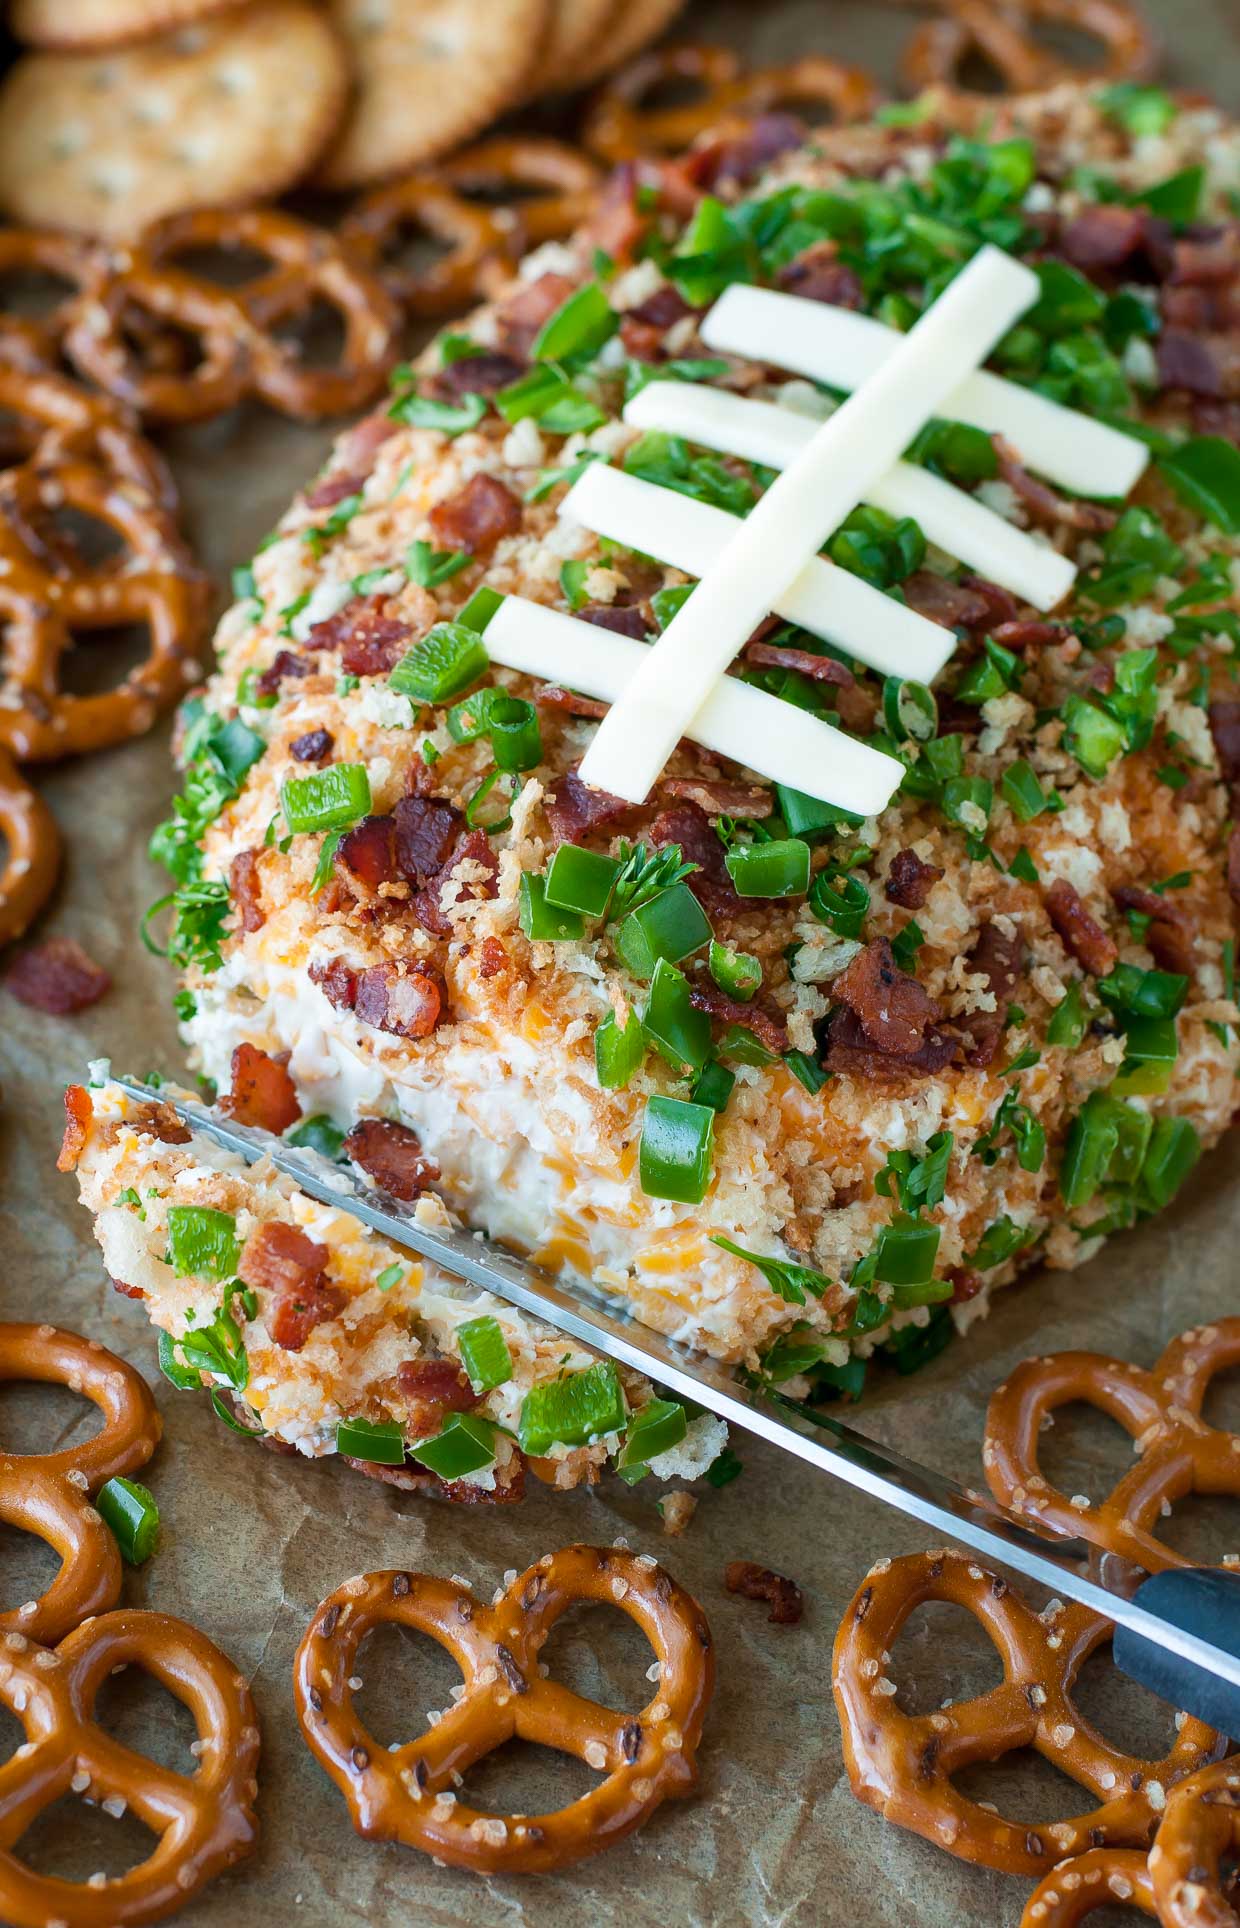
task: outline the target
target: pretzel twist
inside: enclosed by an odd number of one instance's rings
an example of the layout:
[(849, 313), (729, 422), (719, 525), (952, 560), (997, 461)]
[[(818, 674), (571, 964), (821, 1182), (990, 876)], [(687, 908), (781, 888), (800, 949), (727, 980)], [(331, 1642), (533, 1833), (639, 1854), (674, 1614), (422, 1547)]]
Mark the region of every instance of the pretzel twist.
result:
[(1115, 1848), (1093, 1849), (1060, 1864), (1044, 1877), (1030, 1896), (1021, 1918), (1020, 1928), (1072, 1928), (1102, 1907), (1127, 1905), (1151, 1917), (1156, 1917), (1153, 1889), (1144, 1852)]
[(36, 454), (41, 464), (77, 459), (93, 462), (118, 480), (134, 483), (171, 515), (175, 513), (178, 495), (166, 462), (138, 432), (135, 420), (121, 406), (105, 396), (92, 393), (73, 380), (49, 370), (32, 372), (0, 357), (0, 408), (8, 417), (9, 442), (20, 460)]
[[(64, 348), (75, 369), (146, 420), (164, 423), (192, 422), (223, 412), (240, 401), (251, 376), (253, 341), (248, 314), (233, 294), (171, 267), (159, 265), (139, 246), (105, 265), (77, 308), (65, 333)], [(168, 328), (193, 336), (201, 352), (193, 368), (169, 367), (142, 358), (132, 323), (135, 313), (146, 325), (148, 337)]]
[[(1166, 1788), (1217, 1755), (1224, 1742), (1202, 1723), (1186, 1718), (1168, 1754), (1159, 1761), (1142, 1760), (1113, 1747), (1085, 1720), (1071, 1693), (1084, 1661), (1112, 1635), (1109, 1621), (1081, 1607), (1059, 1605), (1039, 1617), (1003, 1580), (963, 1555), (947, 1551), (895, 1559), (873, 1568), (845, 1614), (835, 1644), (834, 1687), (850, 1781), (857, 1797), (897, 1823), (966, 1860), (1013, 1873), (1040, 1875), (1063, 1858), (1096, 1846), (1142, 1846), (1152, 1837)], [(932, 1599), (961, 1605), (983, 1624), (1003, 1663), (1003, 1682), (991, 1691), (929, 1714), (910, 1717), (895, 1705), (895, 1687), (882, 1671), (903, 1625), (917, 1607)], [(1096, 1805), (1061, 1823), (1034, 1826), (998, 1815), (960, 1792), (952, 1779), (964, 1768), (1028, 1746), (1090, 1793)]]
[(1149, 1858), (1149, 1869), (1157, 1915), (1166, 1928), (1233, 1928), (1237, 1917), (1225, 1897), (1221, 1863), (1226, 1855), (1234, 1859), (1240, 1849), (1240, 1759), (1233, 1758), (1201, 1770), (1178, 1785), (1169, 1797), (1166, 1813)]
[(0, 314), (0, 357), (30, 372), (55, 369), (60, 359), (65, 333), (72, 317), (76, 300), (98, 269), (98, 250), (92, 241), (56, 231), (0, 227), (0, 279), (33, 271), (67, 283), (72, 292), (36, 317)]
[(486, 140), (447, 157), (438, 164), (437, 174), (465, 198), (478, 195), (509, 196), (499, 210), (516, 230), (517, 252), (573, 233), (593, 212), (603, 177), (596, 163), (582, 150), (556, 140), (521, 136)]
[[(342, 225), (341, 235), (361, 261), (381, 278), (390, 295), (413, 315), (432, 316), (459, 311), (475, 299), (494, 295), (510, 273), (520, 238), (515, 216), (501, 209), (491, 209), (471, 202), (442, 179), (442, 169), (435, 174), (415, 174), (365, 196)], [(387, 257), (394, 243), (411, 228), (445, 244), (444, 252), (422, 266), (406, 267)]]
[[(788, 64), (742, 72), (737, 55), (722, 48), (683, 44), (652, 50), (608, 83), (587, 118), (581, 135), (586, 147), (612, 165), (646, 155), (679, 153), (703, 133), (731, 121), (746, 120), (778, 107), (829, 106), (837, 120), (860, 119), (870, 112), (878, 97), (873, 81), (862, 70), (821, 55), (809, 55)], [(648, 104), (657, 90), (677, 80), (698, 83), (702, 93), (689, 103), (661, 107)]]
[[(901, 79), (914, 94), (936, 85), (968, 93), (960, 77), (966, 60), (979, 53), (997, 72), (1008, 92), (1027, 93), (1086, 78), (1148, 79), (1158, 67), (1158, 44), (1142, 15), (1125, 0), (1000, 0), (933, 0), (940, 17), (922, 23), (909, 34), (901, 58)], [(1088, 68), (1058, 53), (1037, 38), (1034, 29), (1038, 21), (1069, 26), (1099, 42), (1101, 62)]]
[(9, 755), (0, 748), (0, 833), (4, 840), (6, 855), (0, 871), (0, 947), (22, 935), (51, 895), (59, 874), (62, 852), (60, 835), (53, 815), (38, 793), (23, 779)]
[[(660, 1568), (625, 1550), (573, 1546), (543, 1557), (486, 1607), (457, 1583), (424, 1574), (378, 1572), (347, 1581), (320, 1606), (295, 1658), (294, 1688), (299, 1720), (310, 1748), (343, 1792), (357, 1830), (368, 1837), (399, 1840), (454, 1865), (489, 1873), (544, 1872), (596, 1853), (640, 1826), (665, 1798), (688, 1793), (696, 1782), (695, 1755), (714, 1680), (711, 1634), (698, 1605)], [(387, 1620), (426, 1632), (453, 1655), (464, 1676), (464, 1695), (419, 1737), (390, 1752), (373, 1738), (355, 1712), (350, 1684), (364, 1636)], [(619, 1606), (643, 1630), (661, 1665), (656, 1695), (637, 1715), (606, 1708), (541, 1675), (538, 1655), (560, 1614), (580, 1600)], [(513, 1736), (572, 1755), (605, 1774), (598, 1787), (564, 1808), (538, 1816), (485, 1814), (457, 1800), (454, 1779)]]
[[(1200, 1415), (1213, 1376), (1240, 1362), (1240, 1316), (1187, 1331), (1172, 1341), (1151, 1371), (1092, 1352), (1068, 1352), (1023, 1361), (991, 1397), (985, 1424), (983, 1461), (991, 1490), (1004, 1505), (1037, 1521), (1039, 1526), (1078, 1536), (1151, 1572), (1194, 1564), (1149, 1529), (1168, 1507), (1189, 1493), (1240, 1496), (1240, 1436), (1211, 1428)], [(1133, 1438), (1138, 1461), (1101, 1503), (1065, 1495), (1042, 1475), (1038, 1459), (1040, 1429), (1058, 1406), (1079, 1401), (1092, 1405), (1122, 1426)]]
[(52, 1645), (85, 1618), (115, 1605), (121, 1590), (121, 1563), (114, 1538), (88, 1500), (111, 1478), (137, 1471), (151, 1459), (163, 1427), (148, 1385), (134, 1369), (94, 1341), (46, 1325), (0, 1324), (0, 1382), (21, 1380), (66, 1386), (90, 1399), (103, 1414), (103, 1429), (85, 1441), (49, 1454), (0, 1454), (0, 1520), (41, 1537), (61, 1557), (61, 1569), (40, 1599), (0, 1613), (0, 1630)]
[[(16, 1632), (0, 1638), (0, 1700), (23, 1724), (27, 1742), (0, 1770), (0, 1915), (15, 1928), (44, 1928), (56, 1921), (68, 1928), (111, 1928), (149, 1922), (179, 1907), (205, 1882), (250, 1851), (257, 1837), (253, 1806), (259, 1735), (248, 1687), (227, 1658), (200, 1631), (162, 1614), (122, 1609), (91, 1620), (52, 1649), (35, 1645)], [(92, 1800), (119, 1799), (159, 1840), (152, 1854), (123, 1876), (81, 1884), (34, 1873), (13, 1851), (37, 1816), (72, 1789), (80, 1791), (84, 1774)], [(194, 1775), (178, 1773), (125, 1746), (95, 1722), (97, 1694), (113, 1672), (128, 1665), (140, 1665), (188, 1708), (197, 1725), (199, 1765)]]
[[(21, 760), (46, 760), (114, 744), (146, 731), (159, 711), (178, 700), (201, 667), (192, 652), (204, 635), (210, 590), (179, 538), (166, 508), (134, 482), (119, 480), (84, 460), (42, 461), (37, 458), (0, 478), (0, 557), (7, 565), (0, 579), (0, 616), (8, 624), (0, 685), (0, 746)], [(77, 695), (60, 687), (60, 663), (77, 633), (133, 623), (145, 623), (149, 634), (148, 655), (113, 690)], [(121, 540), (121, 554), (94, 568), (59, 536), (51, 518), (66, 506), (108, 528)]]

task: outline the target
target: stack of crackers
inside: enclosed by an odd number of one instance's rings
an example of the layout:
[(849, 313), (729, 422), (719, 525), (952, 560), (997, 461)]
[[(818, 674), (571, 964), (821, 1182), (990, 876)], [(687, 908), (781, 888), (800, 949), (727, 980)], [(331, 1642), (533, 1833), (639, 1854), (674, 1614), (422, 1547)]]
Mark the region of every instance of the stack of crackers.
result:
[(671, 22), (683, 0), (249, 0), (13, 0), (10, 26), (25, 48), (0, 89), (0, 212), (19, 222), (123, 241), (166, 214), (273, 199), (299, 184), (344, 191), (384, 181), (439, 158), (510, 110), (543, 96), (588, 86), (639, 51)]

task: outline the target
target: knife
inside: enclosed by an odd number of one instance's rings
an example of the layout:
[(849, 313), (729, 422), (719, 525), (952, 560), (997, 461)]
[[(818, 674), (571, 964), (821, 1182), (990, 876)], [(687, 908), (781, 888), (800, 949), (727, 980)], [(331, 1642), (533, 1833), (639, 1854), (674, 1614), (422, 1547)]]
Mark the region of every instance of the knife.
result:
[(377, 1233), (659, 1384), (941, 1534), (1103, 1615), (1116, 1624), (1112, 1655), (1121, 1670), (1211, 1726), (1240, 1740), (1240, 1574), (1215, 1568), (1176, 1569), (1139, 1580), (1140, 1570), (1082, 1540), (1036, 1532), (985, 1493), (961, 1486), (824, 1412), (812, 1415), (776, 1393), (746, 1383), (718, 1362), (641, 1324), (622, 1302), (585, 1280), (568, 1286), (472, 1230), (423, 1225), (410, 1206), (368, 1186), (347, 1169), (290, 1148), (266, 1131), (224, 1120), (206, 1108), (134, 1080), (114, 1080), (137, 1099), (169, 1104), (186, 1124), (252, 1164), (264, 1158), (319, 1202), (346, 1208)]

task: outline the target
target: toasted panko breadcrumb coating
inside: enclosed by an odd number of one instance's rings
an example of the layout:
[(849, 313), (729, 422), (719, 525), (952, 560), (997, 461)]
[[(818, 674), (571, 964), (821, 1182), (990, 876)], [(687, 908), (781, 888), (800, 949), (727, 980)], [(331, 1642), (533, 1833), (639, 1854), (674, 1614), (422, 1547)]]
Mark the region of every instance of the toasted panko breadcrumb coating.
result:
[[(214, 927), (178, 926), (193, 1062), (225, 1092), (242, 1042), (287, 1060), (303, 1114), (393, 1117), (415, 1130), (453, 1209), (555, 1268), (603, 1280), (652, 1325), (754, 1367), (796, 1328), (777, 1372), (795, 1392), (893, 1337), (915, 1346), (950, 1315), (962, 1327), (1034, 1259), (1069, 1267), (1094, 1254), (1100, 1234), (1160, 1205), (1232, 1114), (1238, 1053), (1228, 873), (1231, 698), (1239, 540), (1203, 517), (1153, 464), (1124, 512), (1066, 501), (1006, 463), (969, 481), (989, 506), (1075, 557), (1080, 592), (1047, 623), (931, 550), (889, 585), (956, 626), (959, 646), (938, 687), (940, 736), (958, 738), (962, 791), (935, 781), (903, 789), (882, 816), (816, 839), (812, 862), (860, 880), (870, 905), (859, 930), (845, 936), (808, 901), (739, 899), (723, 866), (723, 836), (760, 835), (776, 800), (764, 781), (682, 743), (647, 806), (591, 817), (570, 779), (594, 731), (597, 708), (498, 668), (485, 681), (537, 702), (541, 760), (514, 782), (509, 817), (491, 832), (428, 807), (496, 819), (506, 786), (477, 801), (492, 749), (390, 686), (391, 663), (484, 584), (641, 635), (657, 626), (650, 599), (686, 577), (557, 518), (564, 472), (590, 457), (638, 467), (651, 456), (618, 418), (626, 369), (707, 359), (671, 255), (693, 182), (746, 205), (809, 188), (854, 195), (963, 200), (967, 167), (996, 188), (1003, 246), (1058, 261), (1080, 315), (1033, 343), (1045, 382), (1072, 406), (1139, 416), (1171, 433), (1235, 434), (1240, 405), (1186, 390), (1159, 361), (1197, 303), (1197, 338), (1224, 334), (1240, 258), (1229, 198), (1240, 186), (1240, 136), (1214, 111), (1183, 106), (1157, 134), (1130, 132), (1102, 98), (1071, 88), (1031, 101), (988, 105), (990, 141), (1032, 144), (1034, 165), (1005, 204), (1000, 149), (956, 149), (946, 113), (909, 126), (837, 130), (780, 159), (757, 187), (708, 143), (653, 207), (613, 201), (600, 228), (531, 259), (507, 297), (477, 314), (421, 368), (422, 400), (354, 427), (253, 563), (253, 590), (222, 621), (205, 715), (261, 737), (257, 754), (200, 822), (201, 874), (217, 891)], [(565, 839), (617, 856), (632, 841), (681, 844), (718, 940), (760, 960), (763, 983), (752, 1005), (725, 1010), (703, 950), (680, 966), (710, 1011), (716, 1047), (739, 1017), (769, 1048), (725, 1060), (736, 1082), (714, 1125), (713, 1178), (700, 1205), (646, 1196), (636, 1161), (647, 1099), (689, 1088), (652, 1049), (623, 1089), (600, 1089), (593, 1044), (600, 1021), (642, 1009), (647, 987), (621, 965), (608, 926), (554, 944), (522, 935), (519, 892)], [(522, 377), (538, 327), (596, 267), (621, 326), (575, 381), (606, 419), (564, 437), (529, 415), (510, 422), (486, 398)], [(797, 292), (898, 315), (901, 295), (838, 239), (815, 237), (812, 205), (784, 251), (763, 256), (760, 277)], [(325, 853), (322, 834), (285, 834), (281, 783), (332, 764), (364, 764), (376, 829)], [(914, 975), (928, 1004), (923, 1059), (887, 1051), (866, 1024), (866, 970)], [(913, 1218), (938, 1230), (932, 1289), (902, 1290), (872, 1264), (885, 1230)], [(731, 361), (710, 380), (820, 414), (830, 401), (775, 369)], [(887, 729), (881, 680), (857, 664), (838, 719), (862, 737)], [(1084, 1107), (1101, 1092), (1122, 1109), (1091, 1183), (1079, 1173)], [(1140, 207), (1143, 192), (1200, 168), (1195, 227)], [(1174, 1060), (1137, 1065), (1140, 1014), (1172, 1030)], [(811, 1270), (809, 1287), (722, 1250), (714, 1238)], [(711, 488), (763, 486), (746, 463), (712, 457)], [(1080, 739), (1080, 705), (1112, 745), (1103, 756)], [(1170, 1015), (1159, 1004), (1162, 971), (1188, 978)], [(820, 702), (837, 700), (832, 684), (801, 679)], [(1003, 645), (988, 689), (984, 641)], [(400, 858), (414, 832), (436, 851)]]

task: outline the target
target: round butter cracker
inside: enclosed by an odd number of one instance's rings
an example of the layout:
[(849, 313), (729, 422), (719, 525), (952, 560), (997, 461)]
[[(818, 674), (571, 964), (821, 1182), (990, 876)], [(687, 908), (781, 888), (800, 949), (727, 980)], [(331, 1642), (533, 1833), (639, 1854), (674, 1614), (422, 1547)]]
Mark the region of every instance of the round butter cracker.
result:
[(553, 0), (552, 15), (545, 46), (530, 88), (530, 98), (563, 93), (577, 87), (577, 72), (582, 62), (593, 66), (606, 32), (625, 18), (625, 0)]
[(20, 58), (0, 89), (0, 210), (21, 223), (65, 229), (116, 241), (130, 239), (151, 220), (203, 206), (230, 205), (278, 195), (306, 173), (322, 151), (344, 109), (348, 79), (339, 43), (326, 19), (305, 0), (273, 0), (211, 21), (181, 27), (141, 44), (109, 53), (36, 53)]
[(591, 85), (635, 57), (663, 34), (683, 8), (684, 0), (627, 0), (612, 23), (612, 31), (570, 81), (574, 89)]
[(329, 15), (349, 47), (356, 83), (353, 111), (338, 141), (333, 144), (317, 177), (324, 186), (341, 190), (386, 180), (446, 153), (479, 131), (521, 97), (542, 56), (551, 0), (331, 0)]
[(236, 0), (15, 0), (11, 10), (11, 28), (17, 39), (39, 48), (69, 50), (115, 46), (131, 40), (141, 40), (236, 5)]

